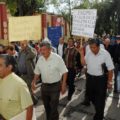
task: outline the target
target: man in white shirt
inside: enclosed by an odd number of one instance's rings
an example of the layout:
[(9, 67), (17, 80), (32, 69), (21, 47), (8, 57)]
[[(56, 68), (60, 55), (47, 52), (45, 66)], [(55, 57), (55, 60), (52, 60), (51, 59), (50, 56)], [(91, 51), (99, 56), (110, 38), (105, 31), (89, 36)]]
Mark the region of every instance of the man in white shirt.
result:
[(60, 55), (63, 59), (64, 57), (64, 52), (67, 47), (67, 45), (64, 41), (64, 37), (61, 37), (59, 40), (59, 44), (57, 48), (57, 52), (59, 56)]
[[(41, 74), (42, 82), (41, 90), (42, 94), (43, 103), (46, 111), (47, 119), (48, 120), (59, 120), (59, 116), (57, 108), (59, 103), (59, 99), (60, 91), (61, 89), (61, 93), (64, 94), (66, 90), (66, 85), (67, 73), (68, 71), (64, 63), (64, 62), (60, 56), (55, 53), (51, 52), (51, 49), (52, 47), (49, 41), (44, 41), (40, 44), (41, 52), (42, 56), (39, 59), (37, 63), (34, 71), (35, 75), (32, 84), (32, 88), (34, 91), (36, 82), (38, 79), (40, 74)], [(63, 78), (62, 80), (61, 82), (61, 78)]]
[[(81, 60), (82, 64), (87, 66), (87, 83), (86, 87), (87, 87), (86, 91), (89, 101), (91, 101), (95, 107), (96, 112), (94, 118), (94, 120), (103, 120), (104, 114), (105, 101), (106, 97), (106, 92), (107, 88), (110, 89), (112, 88), (112, 83), (113, 71), (114, 67), (110, 54), (105, 50), (101, 48), (100, 47), (100, 41), (96, 39), (92, 39), (89, 41), (90, 51), (85, 55), (85, 59), (84, 56), (82, 48), (80, 51), (81, 55)], [(106, 75), (106, 70), (104, 69), (107, 69), (107, 73)]]
[[(87, 85), (88, 83), (87, 82), (87, 78), (86, 81), (86, 88), (84, 101), (81, 103), (86, 106), (90, 106), (90, 102), (88, 98), (88, 95), (87, 90), (88, 92), (87, 87), (88, 89)], [(87, 44), (85, 48), (85, 55), (89, 52), (91, 51), (90, 46), (91, 45)], [(105, 49), (104, 45), (100, 42), (100, 48)], [(89, 42), (91, 38), (88, 40), (88, 42), (89, 44)], [(86, 75), (86, 74), (85, 73), (85, 75)]]

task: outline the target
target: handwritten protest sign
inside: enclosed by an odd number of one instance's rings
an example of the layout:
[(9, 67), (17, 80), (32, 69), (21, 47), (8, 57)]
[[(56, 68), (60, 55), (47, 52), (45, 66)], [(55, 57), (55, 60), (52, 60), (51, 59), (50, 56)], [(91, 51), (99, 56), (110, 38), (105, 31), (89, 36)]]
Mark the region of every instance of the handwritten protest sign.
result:
[(96, 22), (97, 14), (97, 10), (95, 9), (76, 9), (74, 10), (73, 11), (73, 16), (72, 31), (72, 35), (87, 37), (92, 38), (94, 34), (94, 31)]
[(24, 17), (10, 17), (9, 20), (9, 40), (10, 42), (15, 41), (30, 40), (39, 40), (41, 37), (41, 16), (28, 16)]

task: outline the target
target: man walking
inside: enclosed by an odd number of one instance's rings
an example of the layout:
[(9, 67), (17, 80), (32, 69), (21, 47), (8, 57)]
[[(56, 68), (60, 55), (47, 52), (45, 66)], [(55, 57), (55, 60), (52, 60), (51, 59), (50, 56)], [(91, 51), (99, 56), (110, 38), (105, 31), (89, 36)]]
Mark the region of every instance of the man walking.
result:
[(59, 56), (60, 55), (63, 59), (64, 58), (64, 54), (65, 50), (67, 47), (67, 45), (64, 41), (64, 37), (61, 37), (59, 40), (59, 44), (57, 48), (57, 52)]
[(11, 56), (6, 56), (0, 55), (0, 120), (9, 120), (19, 114), (26, 110), (26, 120), (32, 120), (33, 108), (33, 104), (31, 96), (29, 92), (29, 90), (25, 82), (13, 72), (12, 72), (14, 65), (12, 64), (14, 64), (12, 60), (13, 60)]
[(24, 79), (27, 84), (30, 90), (31, 90), (31, 86), (32, 80), (34, 76), (34, 59), (36, 56), (35, 52), (34, 52), (33, 48), (32, 48), (28, 46), (28, 42), (25, 40), (20, 42), (21, 50), (19, 53), (18, 60), (18, 68), (20, 76)]
[[(87, 90), (87, 96), (89, 100), (90, 101), (92, 102), (95, 108), (96, 114), (95, 112), (94, 120), (103, 120), (104, 114), (105, 101), (106, 97), (106, 92), (107, 88), (110, 89), (112, 88), (112, 83), (113, 71), (114, 67), (110, 54), (105, 50), (101, 48), (100, 47), (100, 41), (97, 39), (91, 39), (89, 42), (90, 50), (85, 56), (85, 58), (82, 50), (80, 50), (81, 56), (81, 60), (82, 64), (87, 66), (87, 86), (86, 84)], [(105, 71), (106, 67), (108, 71), (107, 75), (104, 73), (106, 73)]]
[(81, 69), (82, 68), (80, 60), (80, 55), (78, 51), (76, 49), (74, 45), (74, 41), (73, 38), (69, 38), (68, 41), (68, 46), (65, 50), (64, 57), (65, 55), (64, 60), (66, 65), (68, 69), (68, 76), (67, 83), (69, 88), (67, 89), (69, 89), (68, 92), (68, 100), (71, 100), (73, 94), (75, 90), (74, 80), (75, 80), (76, 73), (77, 69)]
[[(43, 41), (40, 45), (41, 51), (41, 55), (42, 55), (39, 59), (36, 65), (34, 73), (35, 73), (35, 75), (32, 84), (32, 88), (34, 91), (36, 82), (39, 78), (39, 75), (41, 75), (42, 81), (41, 91), (42, 93), (42, 98), (46, 113), (47, 117), (47, 120), (59, 120), (59, 116), (57, 108), (58, 108), (60, 92), (61, 89), (61, 93), (64, 94), (66, 90), (66, 85), (67, 73), (67, 69), (64, 63), (64, 62), (60, 56), (55, 53), (51, 52), (51, 47), (52, 49), (51, 43), (48, 41)], [(62, 77), (62, 82), (61, 80)]]

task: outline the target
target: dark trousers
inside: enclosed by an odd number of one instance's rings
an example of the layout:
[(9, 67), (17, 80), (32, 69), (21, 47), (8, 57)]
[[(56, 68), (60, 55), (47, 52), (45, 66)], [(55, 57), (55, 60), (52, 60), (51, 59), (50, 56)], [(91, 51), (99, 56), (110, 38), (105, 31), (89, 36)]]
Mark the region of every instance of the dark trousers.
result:
[(71, 98), (75, 90), (74, 80), (75, 78), (76, 73), (75, 69), (69, 68), (68, 69), (68, 74), (67, 83), (69, 88), (68, 89), (68, 97), (70, 97)]
[(85, 69), (85, 75), (86, 79), (85, 90), (86, 88), (85, 92), (84, 101), (83, 102), (87, 103), (85, 102), (89, 103), (90, 101), (88, 96), (88, 92), (89, 92), (87, 87), (88, 85), (87, 80), (88, 82), (87, 77), (87, 69)]
[(115, 63), (115, 67), (114, 74), (115, 72), (114, 84), (114, 92), (118, 92), (117, 87), (117, 77), (119, 69), (119, 67), (120, 65), (116, 64)]
[(43, 103), (45, 108), (47, 119), (48, 120), (59, 120), (58, 106), (59, 102), (60, 90), (60, 82), (56, 82), (58, 83), (49, 84), (45, 84), (43, 83), (41, 87), (41, 91)]
[(88, 74), (87, 75), (87, 85), (86, 83), (87, 88), (86, 93), (87, 91), (88, 98), (93, 104), (95, 108), (96, 114), (95, 112), (94, 120), (103, 120), (104, 115), (105, 101), (106, 97), (107, 85), (107, 77), (105, 75), (101, 76), (92, 76)]
[(89, 95), (88, 85), (89, 86), (88, 84), (87, 73), (85, 73), (86, 78), (86, 82), (85, 86), (86, 88), (84, 101), (85, 102), (89, 103), (90, 102)]

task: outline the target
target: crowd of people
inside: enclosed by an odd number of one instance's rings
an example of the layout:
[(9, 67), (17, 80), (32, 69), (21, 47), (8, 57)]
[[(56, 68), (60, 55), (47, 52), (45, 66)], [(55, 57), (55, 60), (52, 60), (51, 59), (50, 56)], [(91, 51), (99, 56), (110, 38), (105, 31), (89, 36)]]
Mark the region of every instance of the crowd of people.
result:
[(45, 106), (46, 116), (47, 120), (59, 120), (59, 114), (57, 109), (59, 104), (59, 99), (60, 93), (64, 94), (68, 88), (68, 94), (67, 98), (69, 102), (70, 101), (75, 90), (74, 82), (77, 75), (80, 75), (82, 69), (87, 69), (85, 70), (86, 80), (86, 90), (84, 100), (81, 104), (88, 106), (92, 103), (94, 106), (96, 111), (93, 120), (103, 120), (104, 116), (104, 112), (107, 89), (111, 89), (114, 88), (114, 92), (120, 92), (120, 84), (118, 80), (120, 76), (120, 36), (116, 36), (116, 39), (114, 45), (112, 41), (109, 36), (105, 36), (101, 39), (95, 38), (86, 40), (88, 41), (78, 39), (72, 38), (68, 38), (66, 43), (64, 37), (60, 37), (58, 46), (56, 48), (52, 46), (51, 42), (49, 40), (45, 40), (35, 43), (31, 41), (30, 42), (26, 41), (14, 42), (10, 44), (12, 45), (6, 46), (0, 45), (0, 120), (8, 120), (12, 118), (18, 114), (26, 110), (26, 120), (32, 120), (33, 110), (33, 106), (38, 102), (35, 97), (34, 92), (36, 88), (37, 81), (42, 81), (41, 90), (41, 95), (43, 102), (44, 108)]

